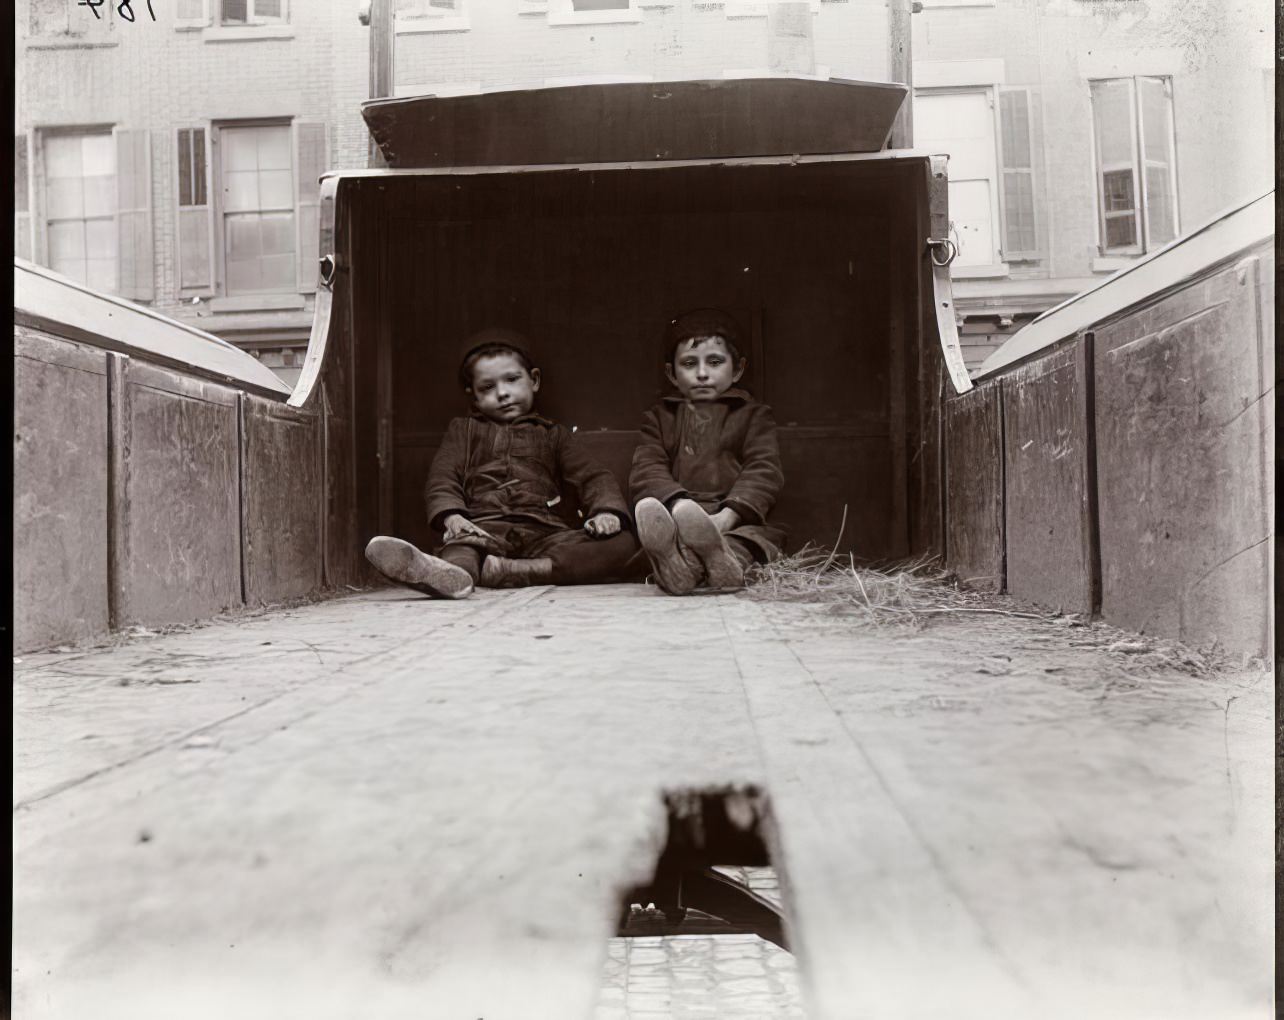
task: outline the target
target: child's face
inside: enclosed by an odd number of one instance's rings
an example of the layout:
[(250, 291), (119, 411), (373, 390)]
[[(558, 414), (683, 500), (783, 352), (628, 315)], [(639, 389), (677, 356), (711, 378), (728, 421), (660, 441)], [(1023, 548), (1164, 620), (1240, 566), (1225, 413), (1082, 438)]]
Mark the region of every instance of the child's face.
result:
[(487, 418), (498, 423), (507, 423), (531, 412), (540, 384), (540, 374), (538, 368), (527, 371), (520, 358), (512, 354), (505, 353), (479, 357), (473, 367), (473, 384), (470, 391), (476, 408)]
[(743, 357), (736, 365), (723, 337), (693, 338), (680, 344), (674, 354), (672, 363), (666, 366), (666, 374), (683, 396), (692, 401), (714, 401), (740, 379), (745, 369)]

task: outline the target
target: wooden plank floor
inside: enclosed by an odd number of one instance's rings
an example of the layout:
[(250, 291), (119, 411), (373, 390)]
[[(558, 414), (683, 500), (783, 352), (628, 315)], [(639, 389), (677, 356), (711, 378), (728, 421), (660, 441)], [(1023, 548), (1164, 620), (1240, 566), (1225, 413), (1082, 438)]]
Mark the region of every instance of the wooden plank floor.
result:
[(1106, 649), (1108, 633), (994, 615), (939, 619), (920, 634), (865, 630), (822, 607), (757, 603), (738, 597), (668, 599), (640, 586), (491, 592), (450, 604), (391, 589), (81, 652), (29, 657), (15, 666), (15, 1017), (352, 1017), (571, 1018), (592, 1016), (619, 891), (645, 879), (664, 840), (663, 788), (756, 781), (770, 792), (778, 829), (776, 856), (811, 1018), (1269, 1017), (1272, 985), (1272, 689), (1264, 672), (1205, 676)]

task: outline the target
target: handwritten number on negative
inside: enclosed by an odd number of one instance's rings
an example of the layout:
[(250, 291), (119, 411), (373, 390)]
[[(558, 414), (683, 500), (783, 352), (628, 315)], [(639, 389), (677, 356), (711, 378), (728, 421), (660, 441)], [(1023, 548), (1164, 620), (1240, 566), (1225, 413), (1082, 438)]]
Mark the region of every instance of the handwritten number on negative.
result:
[[(116, 13), (126, 21), (130, 23), (135, 22), (136, 18), (132, 0), (118, 0), (116, 7)], [(97, 20), (102, 20), (100, 9), (108, 0), (78, 0), (78, 6), (83, 6), (89, 8)], [(152, 0), (146, 0), (147, 11), (150, 18), (153, 22), (156, 20)]]

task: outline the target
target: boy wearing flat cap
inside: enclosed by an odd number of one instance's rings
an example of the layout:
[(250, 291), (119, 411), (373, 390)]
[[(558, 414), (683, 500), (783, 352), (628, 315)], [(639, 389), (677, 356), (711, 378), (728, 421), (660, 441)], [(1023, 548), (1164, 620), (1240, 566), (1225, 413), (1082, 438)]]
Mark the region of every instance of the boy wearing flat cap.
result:
[(780, 556), (785, 532), (766, 520), (784, 482), (774, 421), (769, 408), (736, 386), (747, 366), (741, 354), (742, 335), (733, 317), (717, 309), (699, 309), (672, 319), (665, 331), (665, 373), (677, 391), (646, 413), (632, 463), (629, 484), (638, 536), (660, 587), (671, 594), (685, 594), (699, 587), (732, 589), (743, 586), (745, 569), (754, 562), (765, 562)]
[[(628, 564), (638, 547), (629, 531), (627, 506), (613, 475), (579, 447), (571, 431), (534, 412), (541, 380), (527, 338), (511, 330), (492, 328), (473, 335), (463, 345), (459, 382), (472, 400), (473, 414), (452, 420), (430, 468), (425, 492), (430, 525), (444, 532), (443, 544), (432, 556), (399, 539), (383, 536), (371, 539), (365, 555), (384, 576), (437, 598), (464, 598), (477, 585), (496, 588), (546, 584), (584, 584), (626, 579), (637, 568)], [(564, 481), (575, 489), (586, 520), (581, 528), (571, 528), (555, 511)]]

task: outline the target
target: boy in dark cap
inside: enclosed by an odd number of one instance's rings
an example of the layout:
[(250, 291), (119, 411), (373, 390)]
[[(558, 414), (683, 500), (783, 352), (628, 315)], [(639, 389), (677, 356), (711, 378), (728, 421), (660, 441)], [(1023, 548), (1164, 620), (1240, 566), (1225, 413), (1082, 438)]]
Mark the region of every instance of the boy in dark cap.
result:
[(742, 335), (733, 317), (716, 309), (699, 309), (672, 319), (665, 331), (665, 374), (678, 391), (646, 413), (628, 479), (639, 540), (651, 563), (659, 586), (671, 594), (685, 594), (698, 587), (735, 588), (743, 586), (745, 568), (755, 561), (765, 562), (780, 556), (785, 532), (766, 521), (784, 480), (771, 410), (736, 385), (747, 367), (741, 352)]
[[(527, 338), (514, 331), (492, 327), (470, 337), (464, 346), (459, 381), (474, 404), (472, 416), (453, 418), (430, 468), (425, 492), (430, 525), (443, 531), (445, 541), (433, 556), (400, 539), (382, 536), (372, 539), (365, 552), (371, 563), (388, 578), (439, 598), (464, 598), (478, 585), (497, 588), (545, 584), (584, 584), (626, 578), (635, 567), (626, 566), (638, 547), (628, 528), (627, 505), (613, 476), (579, 447), (570, 430), (533, 411), (541, 380)], [(571, 528), (555, 511), (563, 481), (574, 487), (586, 519), (582, 528)]]

